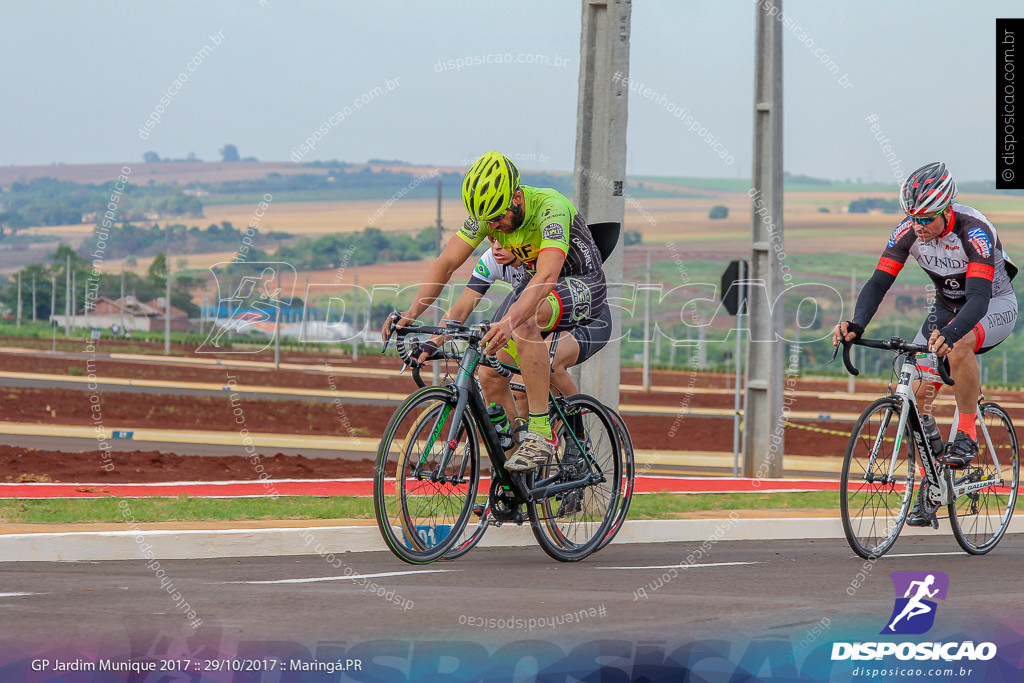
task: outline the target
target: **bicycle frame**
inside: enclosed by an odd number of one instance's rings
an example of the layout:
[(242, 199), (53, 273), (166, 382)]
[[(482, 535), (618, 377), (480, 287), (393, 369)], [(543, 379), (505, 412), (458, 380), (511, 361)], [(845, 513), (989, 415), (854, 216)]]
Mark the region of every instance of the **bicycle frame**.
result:
[[(893, 481), (900, 449), (908, 422), (921, 455), (921, 466), (925, 474), (924, 481), (938, 488), (938, 495), (933, 499), (939, 506), (945, 506), (962, 495), (993, 486), (1001, 486), (1004, 482), (1002, 478), (962, 484), (955, 484), (952, 478), (953, 471), (938, 463), (929, 441), (925, 438), (915, 394), (913, 390), (913, 383), (923, 378), (911, 353), (902, 353), (904, 360), (899, 375), (899, 382), (893, 394), (900, 399), (902, 406), (895, 440), (886, 477), (888, 481)], [(983, 419), (979, 420), (982, 434), (996, 466), (1002, 470)], [(883, 435), (888, 424), (888, 418), (881, 427), (872, 448), (871, 461), (875, 461), (881, 450)], [(953, 425), (957, 423), (959, 412), (954, 410)]]

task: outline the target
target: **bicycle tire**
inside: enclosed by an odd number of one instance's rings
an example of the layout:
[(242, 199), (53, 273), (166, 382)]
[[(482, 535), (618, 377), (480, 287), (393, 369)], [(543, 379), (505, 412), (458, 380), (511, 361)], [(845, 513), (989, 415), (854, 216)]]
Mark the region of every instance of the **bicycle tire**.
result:
[[(950, 524), (955, 538), (962, 549), (971, 555), (983, 555), (994, 549), (1005, 533), (1012, 519), (1019, 483), (1019, 454), (1017, 437), (1010, 418), (1004, 409), (990, 402), (979, 405), (979, 414), (988, 432), (991, 445), (985, 440), (981, 429), (978, 434), (979, 453), (966, 468), (954, 470), (955, 483), (967, 483), (999, 478), (1009, 481), (1005, 494), (994, 487), (983, 488), (965, 494), (948, 504)], [(1001, 498), (1002, 494), (1008, 496), (1004, 505)]]
[(621, 479), (617, 510), (609, 529), (593, 552), (598, 552), (608, 545), (615, 537), (621, 528), (627, 516), (633, 493), (635, 474), (634, 449), (628, 430), (617, 411), (605, 406), (615, 425), (618, 436), (621, 453)]
[(542, 549), (552, 558), (564, 562), (579, 561), (591, 554), (608, 532), (616, 513), (621, 479), (621, 455), (615, 426), (605, 407), (594, 398), (583, 394), (577, 394), (564, 399), (566, 413), (579, 412), (586, 437), (590, 443), (582, 463), (570, 444), (575, 442), (568, 433), (568, 425), (560, 422), (554, 426), (560, 437), (560, 446), (552, 461), (536, 469), (533, 474), (534, 482), (554, 477), (571, 477), (584, 467), (590, 472), (599, 467), (605, 480), (551, 496), (536, 498), (527, 505), (531, 528)]
[(483, 502), (484, 510), (476, 525), (467, 524), (461, 536), (444, 556), (443, 560), (452, 560), (460, 558), (478, 545), (491, 522), (492, 514), (491, 500), (493, 499), (496, 482), (492, 479), (490, 495)]
[[(456, 543), (468, 523), (479, 482), (479, 439), (473, 419), (468, 410), (462, 414), (455, 451), (442, 470), (438, 458), (444, 451), (456, 401), (455, 392), (449, 387), (427, 387), (412, 394), (395, 412), (388, 424), (377, 453), (374, 478), (374, 509), (378, 527), (387, 546), (400, 559), (411, 564), (425, 564), (439, 559)], [(431, 481), (440, 473), (444, 481)]]
[[(902, 403), (894, 397), (883, 397), (872, 402), (858, 418), (847, 445), (842, 468), (840, 491), (840, 502), (844, 532), (850, 546), (859, 557), (872, 560), (884, 555), (895, 543), (905, 523), (914, 489), (916, 444), (909, 426), (905, 427), (900, 454), (891, 480), (886, 481), (895, 443)], [(878, 457), (872, 457), (872, 450), (879, 439)]]

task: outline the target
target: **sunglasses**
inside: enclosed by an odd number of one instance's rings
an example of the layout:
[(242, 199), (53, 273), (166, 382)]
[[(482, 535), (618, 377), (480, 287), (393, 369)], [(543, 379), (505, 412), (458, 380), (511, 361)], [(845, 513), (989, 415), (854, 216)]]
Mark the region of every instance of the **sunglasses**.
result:
[(908, 216), (908, 219), (915, 224), (920, 226), (924, 226), (928, 225), (944, 213), (940, 212), (930, 216), (922, 217)]

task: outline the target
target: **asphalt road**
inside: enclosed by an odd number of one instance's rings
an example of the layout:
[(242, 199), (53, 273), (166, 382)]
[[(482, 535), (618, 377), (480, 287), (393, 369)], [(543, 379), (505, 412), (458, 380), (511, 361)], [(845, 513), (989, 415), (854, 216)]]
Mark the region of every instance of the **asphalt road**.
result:
[[(661, 650), (717, 642), (729, 661), (739, 661), (767, 642), (800, 659), (836, 640), (877, 640), (894, 607), (892, 571), (942, 571), (949, 575), (949, 592), (926, 639), (983, 640), (1020, 631), (1024, 588), (1017, 574), (1024, 558), (1024, 536), (1007, 536), (990, 556), (967, 557), (945, 529), (931, 537), (901, 539), (890, 555), (872, 564), (854, 557), (843, 540), (722, 542), (712, 545), (688, 567), (675, 569), (701, 546), (694, 543), (613, 545), (582, 563), (562, 564), (550, 560), (538, 547), (477, 549), (458, 561), (412, 567), (383, 552), (339, 555), (160, 562), (149, 569), (144, 561), (0, 564), (0, 653), (60, 652), (88, 659), (119, 653), (139, 657), (253, 657), (358, 658), (382, 680), (391, 680), (387, 667), (408, 668), (411, 657), (426, 667), (467, 666), (474, 657), (516, 652), (546, 657), (598, 647), (636, 658), (643, 648)], [(193, 629), (183, 601), (203, 623)], [(270, 675), (237, 680), (278, 681)]]

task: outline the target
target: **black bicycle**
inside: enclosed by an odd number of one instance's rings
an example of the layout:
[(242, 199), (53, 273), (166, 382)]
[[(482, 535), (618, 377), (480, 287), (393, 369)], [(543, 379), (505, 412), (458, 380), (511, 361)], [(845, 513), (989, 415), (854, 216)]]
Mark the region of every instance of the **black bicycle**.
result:
[[(443, 386), (426, 386), (412, 393), (392, 416), (378, 450), (374, 481), (374, 507), (379, 529), (390, 550), (403, 561), (418, 565), (445, 557), (458, 542), (461, 546), (475, 534), (466, 534), (480, 496), (490, 522), (524, 522), (523, 507), (537, 541), (549, 556), (561, 561), (579, 561), (601, 547), (616, 521), (622, 483), (622, 455), (615, 420), (598, 400), (582, 394), (551, 398), (549, 418), (562, 446), (547, 464), (523, 473), (507, 472), (500, 436), (487, 415), (483, 396), (474, 373), (483, 361), (508, 378), (512, 373), (492, 356), (485, 356), (479, 347), (488, 325), (473, 328), (457, 325), (442, 327), (408, 326), (395, 330), (393, 322), (385, 346), (394, 334), (401, 359), (409, 366), (415, 366), (403, 338), (410, 334), (441, 335), (465, 346), (452, 354), (459, 364), (453, 381)], [(487, 493), (478, 491), (483, 477), (488, 476)], [(481, 446), (489, 457), (481, 463)]]
[[(635, 461), (633, 444), (628, 430), (620, 414), (609, 406), (602, 404), (614, 423), (619, 444), (621, 481), (615, 514), (611, 526), (593, 552), (601, 550), (613, 540), (621, 528), (628, 514), (634, 488), (635, 472)], [(443, 558), (449, 560), (457, 559), (471, 550), (479, 543), (490, 526), (502, 526), (507, 520), (507, 515), (497, 514), (492, 510), (493, 503), (489, 496), (474, 506), (474, 514), (480, 519), (469, 521), (461, 536)], [(443, 345), (435, 349), (430, 347), (419, 348), (419, 339), (409, 338), (407, 342), (413, 349), (412, 355), (418, 357), (420, 349), (431, 352), (427, 360), (444, 364), (461, 359), (460, 350)], [(412, 378), (421, 389), (427, 385), (422, 377), (422, 365), (412, 364)], [(525, 385), (518, 381), (511, 381), (509, 385), (514, 394), (525, 397)], [(560, 338), (556, 336), (549, 345), (549, 361), (553, 364)], [(504, 362), (503, 366), (513, 374), (521, 374), (520, 367)], [(560, 536), (557, 527), (549, 523), (551, 536), (557, 540)], [(551, 386), (550, 399), (562, 398), (561, 393)], [(512, 521), (521, 525), (524, 521), (520, 513), (519, 518), (513, 517)], [(571, 402), (576, 403), (579, 397), (572, 397)]]
[[(927, 346), (909, 343), (895, 336), (887, 340), (857, 339), (843, 345), (843, 361), (850, 374), (860, 374), (850, 361), (849, 348), (854, 344), (896, 352), (892, 369), (899, 380), (894, 390), (890, 384), (890, 394), (871, 403), (857, 420), (846, 449), (841, 476), (841, 508), (844, 531), (851, 548), (864, 559), (875, 559), (886, 553), (896, 541), (904, 525), (913, 500), (918, 454), (923, 477), (918, 487), (918, 505), (929, 514), (946, 505), (953, 534), (961, 548), (969, 554), (986, 554), (1000, 542), (1013, 516), (1019, 481), (1018, 439), (1009, 416), (1003, 408), (980, 397), (978, 407), (979, 452), (966, 467), (954, 468), (941, 463), (938, 455), (950, 445), (926, 437), (912, 384), (920, 376), (915, 355), (929, 352)], [(940, 358), (936, 366), (944, 383), (953, 384)], [(938, 528), (937, 518), (931, 525)]]

